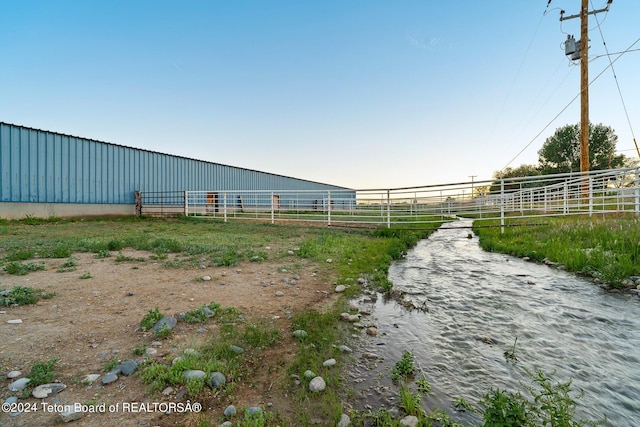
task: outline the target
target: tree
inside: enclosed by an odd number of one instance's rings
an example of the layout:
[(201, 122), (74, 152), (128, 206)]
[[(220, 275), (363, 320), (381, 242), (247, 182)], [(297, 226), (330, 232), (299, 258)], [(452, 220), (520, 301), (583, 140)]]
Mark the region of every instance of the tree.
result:
[[(537, 176), (541, 174), (540, 167), (536, 165), (523, 164), (515, 168), (508, 167), (500, 171), (494, 172), (494, 177), (495, 181), (491, 184), (490, 189), (491, 192), (499, 192), (501, 188), (500, 180), (505, 179), (522, 177)], [(511, 184), (506, 185), (505, 190), (509, 190), (519, 188), (519, 184)]]
[[(565, 126), (556, 130), (553, 136), (549, 137), (538, 152), (540, 168), (543, 174), (574, 172), (580, 171), (580, 137), (579, 124)], [(623, 167), (625, 159), (624, 155), (615, 155), (618, 138), (611, 127), (600, 124), (594, 125), (590, 123), (589, 128), (589, 152), (590, 170), (599, 170)]]

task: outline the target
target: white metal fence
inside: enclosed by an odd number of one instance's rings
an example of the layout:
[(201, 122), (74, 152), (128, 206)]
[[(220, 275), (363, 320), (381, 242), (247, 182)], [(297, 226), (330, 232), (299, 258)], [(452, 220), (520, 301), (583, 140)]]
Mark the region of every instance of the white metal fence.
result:
[[(640, 214), (640, 168), (628, 168), (615, 170), (593, 171), (587, 174), (578, 173), (503, 179), (389, 189), (325, 191), (243, 191), (239, 190), (217, 191), (186, 191), (166, 200), (172, 200), (173, 206), (163, 206), (161, 211), (206, 218), (217, 218), (226, 221), (237, 219), (277, 222), (307, 222), (349, 226), (397, 226), (439, 221), (451, 216), (468, 216), (478, 219), (500, 218), (503, 226), (506, 218), (511, 216), (528, 217), (570, 215), (587, 215), (626, 212)], [(143, 192), (141, 214), (150, 214), (152, 205), (145, 209)]]

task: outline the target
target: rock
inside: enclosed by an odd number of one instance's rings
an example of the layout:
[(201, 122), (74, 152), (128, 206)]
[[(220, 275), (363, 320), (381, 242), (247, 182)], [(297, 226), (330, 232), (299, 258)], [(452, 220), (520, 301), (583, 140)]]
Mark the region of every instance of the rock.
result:
[(177, 323), (177, 319), (173, 317), (164, 317), (158, 321), (152, 328), (152, 332), (157, 332), (163, 328), (167, 328), (171, 330)]
[(145, 350), (145, 354), (150, 355), (148, 356), (153, 356), (157, 355), (158, 351), (155, 348), (149, 347)]
[(346, 286), (344, 285), (338, 285), (337, 287), (336, 285), (335, 292), (337, 293), (341, 293), (345, 291), (346, 290)]
[(50, 383), (48, 384), (43, 384), (36, 387), (34, 389), (32, 392), (32, 397), (43, 399), (58, 393), (66, 388), (66, 385), (59, 383)]
[(22, 322), (22, 320), (20, 319), (11, 319), (13, 320), (8, 320), (7, 323), (10, 324), (21, 324)]
[(410, 415), (409, 415), (400, 420), (400, 425), (404, 427), (416, 427), (418, 424), (419, 420), (416, 416)]
[(321, 392), (325, 390), (326, 388), (326, 383), (324, 379), (320, 376), (317, 376), (310, 381), (309, 386), (309, 390), (312, 392)]
[(336, 359), (335, 361), (334, 357), (323, 362), (323, 366), (326, 367), (331, 367), (336, 365)]
[(292, 333), (295, 338), (302, 339), (306, 338), (308, 335), (308, 333), (304, 330), (296, 330)]
[(132, 360), (129, 360), (124, 362), (119, 365), (120, 369), (120, 371), (123, 375), (128, 376), (132, 374), (137, 370), (138, 364), (138, 363)]
[(73, 405), (69, 405), (68, 409), (62, 412), (60, 412), (60, 416), (63, 422), (66, 422), (64, 423), (75, 421), (81, 419), (85, 413), (80, 410), (77, 413)]
[(372, 336), (376, 336), (378, 332), (378, 329), (375, 327), (368, 327), (366, 330), (366, 334)]
[(162, 393), (164, 396), (168, 396), (172, 394), (174, 392), (174, 388), (169, 386), (170, 387), (166, 387), (162, 392)]
[(13, 379), (18, 377), (22, 375), (21, 371), (19, 371), (13, 370), (15, 371), (11, 371), (6, 374), (6, 378), (9, 379)]
[(100, 376), (100, 374), (89, 374), (85, 376), (82, 381), (83, 383), (90, 384), (96, 381)]
[(28, 384), (31, 380), (28, 378), (21, 378), (9, 384), (9, 390), (11, 391), (18, 392), (23, 390)]
[(211, 280), (211, 276), (206, 275), (202, 277), (202, 280), (205, 281), (209, 281)]
[(208, 317), (212, 317), (214, 313), (213, 312), (210, 308), (205, 306), (206, 307), (202, 307), (201, 311), (204, 315)]
[(234, 417), (237, 415), (237, 411), (234, 405), (230, 405), (226, 407), (223, 413), (226, 418), (229, 418)]
[(330, 258), (325, 260), (327, 261), (325, 262), (329, 263), (332, 263), (332, 259)]
[(229, 421), (227, 421), (223, 422), (220, 426), (221, 427), (233, 427), (233, 423)]
[(240, 354), (244, 353), (244, 349), (241, 347), (234, 345), (230, 345), (229, 349), (234, 353), (236, 354)]
[(4, 403), (9, 405), (13, 404), (18, 403), (18, 399), (19, 400), (17, 396), (11, 396), (7, 398)]
[(339, 421), (336, 426), (337, 427), (346, 427), (350, 426), (350, 418), (348, 415), (343, 413)]
[(284, 296), (284, 293), (281, 291), (276, 291), (275, 295), (276, 297), (280, 297)]
[(226, 378), (224, 374), (220, 372), (213, 372), (212, 374), (211, 372), (209, 379), (209, 383), (210, 387), (215, 389), (220, 387), (226, 383)]
[(251, 415), (258, 414), (262, 413), (263, 411), (261, 407), (260, 407), (252, 406), (254, 407), (249, 407), (245, 410), (245, 414)]
[(117, 374), (113, 372), (108, 372), (110, 373), (105, 374), (102, 379), (102, 384), (106, 385), (114, 382), (118, 379), (118, 375)]
[(351, 353), (354, 351), (351, 348), (345, 345), (341, 345), (337, 348), (340, 350), (344, 353)]
[(185, 381), (188, 381), (192, 379), (198, 379), (203, 378), (207, 375), (204, 371), (200, 370), (188, 370), (183, 373), (183, 377)]
[(181, 356), (179, 356), (175, 357), (172, 361), (172, 366), (180, 362), (185, 359)]
[(368, 352), (370, 353), (365, 353), (360, 356), (364, 359), (372, 360), (376, 360), (380, 357), (374, 353), (372, 353)]
[(287, 255), (291, 256), (295, 255), (294, 251), (290, 250), (288, 250), (287, 253)]
[(310, 370), (306, 370), (303, 375), (305, 378), (310, 380), (316, 377), (316, 374), (312, 371)]

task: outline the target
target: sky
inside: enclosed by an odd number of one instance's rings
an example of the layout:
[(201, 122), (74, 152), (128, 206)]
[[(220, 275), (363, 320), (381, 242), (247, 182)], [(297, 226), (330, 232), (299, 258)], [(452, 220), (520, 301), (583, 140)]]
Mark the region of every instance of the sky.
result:
[[(393, 188), (487, 180), (504, 167), (538, 163), (538, 151), (557, 128), (580, 121), (580, 66), (565, 57), (563, 43), (569, 33), (579, 39), (579, 18), (559, 22), (561, 8), (569, 15), (579, 13), (580, 0), (475, 0), (354, 0), (172, 1), (0, 0), (0, 121), (127, 146), (358, 189)], [(614, 0), (609, 12), (590, 16), (589, 80), (601, 74), (590, 86), (590, 121), (612, 127), (619, 138), (617, 149), (628, 157), (637, 157), (632, 135), (640, 139), (640, 26), (640, 1)], [(591, 0), (591, 9), (603, 9), (607, 0)]]

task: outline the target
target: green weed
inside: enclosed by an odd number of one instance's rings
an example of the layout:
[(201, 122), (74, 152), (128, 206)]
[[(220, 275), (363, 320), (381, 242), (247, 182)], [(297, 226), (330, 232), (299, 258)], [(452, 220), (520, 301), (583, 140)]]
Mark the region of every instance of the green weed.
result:
[(158, 307), (153, 308), (155, 309), (150, 309), (146, 315), (143, 318), (140, 323), (141, 328), (144, 330), (149, 330), (160, 320), (165, 316), (160, 312)]
[(413, 354), (409, 351), (405, 350), (402, 355), (401, 360), (395, 363), (392, 369), (392, 380), (397, 381), (401, 379), (405, 380), (411, 376), (415, 373), (414, 358)]
[(54, 378), (54, 368), (58, 363), (60, 359), (51, 359), (45, 362), (38, 362), (33, 365), (30, 374), (26, 376), (30, 379), (29, 386), (32, 387), (53, 382)]
[(6, 306), (23, 305), (34, 304), (41, 299), (49, 299), (56, 295), (53, 293), (44, 293), (44, 291), (39, 289), (34, 289), (30, 287), (16, 286), (10, 290), (6, 290), (0, 291), (0, 306)]

